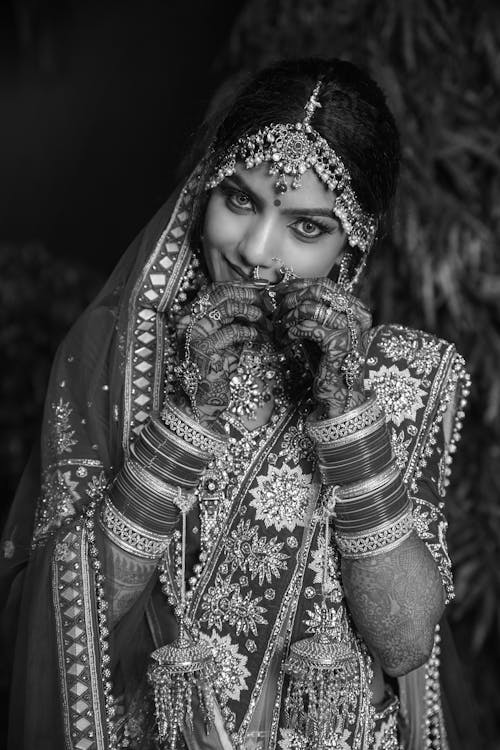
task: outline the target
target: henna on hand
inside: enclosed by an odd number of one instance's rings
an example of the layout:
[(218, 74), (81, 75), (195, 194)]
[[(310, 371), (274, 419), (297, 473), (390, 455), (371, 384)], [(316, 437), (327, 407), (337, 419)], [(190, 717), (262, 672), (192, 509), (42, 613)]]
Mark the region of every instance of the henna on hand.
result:
[[(230, 380), (237, 367), (244, 343), (262, 340), (269, 333), (270, 323), (264, 312), (260, 290), (249, 285), (223, 283), (213, 285), (200, 296), (192, 306), (189, 312), (179, 319), (177, 328), (181, 351), (185, 346), (184, 340), (189, 336), (189, 361), (196, 366), (199, 380), (195, 400), (199, 418), (204, 422), (213, 423), (227, 407), (230, 400)], [(193, 410), (190, 402), (179, 388), (175, 398), (177, 405), (193, 416)]]
[(350, 395), (350, 403), (354, 406), (362, 402), (364, 398), (364, 391), (361, 379), (354, 383), (350, 393), (342, 369), (347, 355), (353, 350), (347, 314), (345, 310), (340, 310), (332, 303), (332, 299), (340, 294), (349, 301), (351, 324), (355, 328), (361, 347), (364, 341), (363, 334), (371, 327), (371, 317), (369, 312), (361, 302), (328, 279), (298, 279), (290, 283), (280, 296), (280, 313), (279, 330), (293, 340), (309, 341), (317, 346), (321, 354), (314, 377), (313, 393), (318, 405), (319, 417), (335, 416), (342, 412)]

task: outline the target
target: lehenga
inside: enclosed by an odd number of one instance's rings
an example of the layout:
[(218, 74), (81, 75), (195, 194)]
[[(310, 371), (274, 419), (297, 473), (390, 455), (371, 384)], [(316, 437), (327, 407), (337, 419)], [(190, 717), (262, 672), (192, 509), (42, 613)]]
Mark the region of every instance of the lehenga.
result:
[[(145, 675), (151, 651), (175, 638), (176, 622), (155, 574), (133, 606), (109, 633), (88, 508), (103, 502), (111, 482), (150, 414), (160, 410), (173, 359), (171, 312), (189, 296), (196, 273), (190, 241), (194, 216), (203, 195), (199, 169), (170, 203), (163, 207), (128, 251), (99, 296), (73, 327), (58, 351), (50, 378), (41, 444), (41, 491), (36, 485), (36, 459), (27, 469), (5, 531), (2, 585), (11, 584), (6, 619), (13, 669), (10, 747), (88, 750), (114, 747), (157, 748), (153, 706)], [(320, 616), (320, 583), (325, 544), (317, 501), (325, 490), (317, 479), (313, 448), (304, 430), (308, 400), (285, 404), (266, 427), (249, 434), (234, 420), (223, 472), (215, 469), (202, 506), (188, 515), (188, 552), (192, 574), (201, 542), (210, 552), (198, 575), (190, 606), (202, 638), (211, 643), (217, 668), (215, 687), (226, 747), (290, 750), (304, 746), (287, 725), (283, 706), (288, 685), (283, 666), (290, 645), (315, 630)], [(382, 325), (373, 330), (364, 368), (366, 392), (375, 392), (385, 411), (394, 453), (413, 501), (415, 527), (438, 563), (448, 597), (453, 593), (443, 503), (469, 384), (462, 359), (451, 344), (422, 332), (395, 325)], [(359, 666), (363, 708), (346, 728), (338, 748), (428, 748), (444, 750), (448, 747), (439, 688), (440, 638), (438, 628), (433, 652), (427, 664), (399, 680), (399, 741), (383, 716), (369, 723), (366, 709), (370, 658), (345, 606), (338, 555), (332, 542), (328, 554), (329, 607), (345, 622), (347, 640)], [(204, 748), (202, 737), (190, 744)]]

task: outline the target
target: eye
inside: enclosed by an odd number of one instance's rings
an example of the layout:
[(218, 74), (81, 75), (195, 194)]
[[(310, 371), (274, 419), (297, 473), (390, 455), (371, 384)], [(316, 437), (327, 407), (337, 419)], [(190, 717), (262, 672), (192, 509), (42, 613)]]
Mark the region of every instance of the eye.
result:
[(311, 240), (317, 239), (326, 234), (331, 234), (334, 230), (334, 228), (325, 223), (315, 220), (302, 218), (295, 221), (291, 226), (300, 239)]
[(229, 207), (234, 210), (243, 210), (241, 211), (253, 210), (253, 202), (247, 193), (239, 189), (230, 187), (231, 186), (222, 184), (221, 189), (226, 198), (226, 201)]

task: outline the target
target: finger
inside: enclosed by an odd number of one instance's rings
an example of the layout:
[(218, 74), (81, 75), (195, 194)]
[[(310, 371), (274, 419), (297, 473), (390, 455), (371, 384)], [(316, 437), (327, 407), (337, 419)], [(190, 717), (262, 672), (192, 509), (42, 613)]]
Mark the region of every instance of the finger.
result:
[(230, 300), (227, 300), (219, 306), (210, 308), (204, 305), (204, 314), (202, 318), (198, 316), (193, 319), (193, 315), (185, 315), (178, 321), (177, 330), (177, 335), (180, 337), (184, 335), (189, 325), (191, 325), (191, 338), (192, 340), (211, 335), (216, 329), (228, 325), (239, 318), (245, 323), (260, 325), (265, 331), (270, 332), (271, 325), (262, 308), (256, 306)]
[(252, 304), (243, 303), (238, 301), (228, 300), (221, 304), (208, 314), (214, 320), (219, 320), (219, 326), (227, 325), (238, 319), (245, 323), (260, 323), (267, 326), (268, 322), (262, 307)]
[(208, 288), (208, 303), (212, 306), (218, 307), (228, 301), (231, 301), (246, 304), (253, 304), (258, 306), (261, 304), (262, 288), (249, 284), (245, 284), (222, 282)]
[(323, 304), (337, 312), (341, 312), (348, 307), (352, 310), (353, 319), (357, 321), (361, 330), (366, 330), (371, 327), (372, 321), (371, 314), (364, 304), (358, 299), (351, 295), (347, 295), (344, 291), (332, 290), (335, 286), (330, 280), (325, 280), (330, 283), (311, 286), (305, 289), (290, 292), (283, 296), (280, 301), (280, 312), (282, 316), (294, 309), (305, 304)]
[(312, 321), (304, 321), (301, 323), (291, 327), (288, 331), (289, 337), (294, 340), (310, 341), (318, 345), (321, 351), (344, 357), (351, 349), (351, 345), (349, 333), (347, 329), (337, 331), (333, 331), (325, 328)]
[(312, 302), (306, 301), (294, 308), (281, 318), (280, 323), (286, 327), (297, 324), (305, 320), (309, 320), (327, 328), (340, 330), (346, 328), (348, 323), (346, 314), (333, 310), (329, 305), (318, 302)]
[(233, 324), (217, 330), (208, 337), (192, 342), (191, 347), (192, 353), (199, 352), (205, 356), (209, 356), (221, 351), (232, 348), (234, 345), (249, 342), (257, 341), (262, 339), (262, 334), (256, 327)]

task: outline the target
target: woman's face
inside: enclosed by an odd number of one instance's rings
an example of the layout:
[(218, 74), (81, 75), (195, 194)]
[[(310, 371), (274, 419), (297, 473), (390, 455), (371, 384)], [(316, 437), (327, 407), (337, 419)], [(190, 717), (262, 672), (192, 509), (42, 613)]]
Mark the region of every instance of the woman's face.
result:
[(227, 178), (211, 193), (206, 210), (203, 233), (203, 251), (212, 281), (239, 281), (252, 277), (252, 270), (259, 265), (259, 277), (274, 283), (280, 280), (279, 267), (285, 265), (292, 268), (297, 277), (323, 277), (328, 275), (342, 251), (345, 241), (345, 233), (332, 211), (335, 197), (309, 168), (302, 177), (302, 187), (277, 195), (275, 188), (276, 176), (268, 174), (268, 164), (263, 164), (249, 170), (238, 164), (235, 174)]

